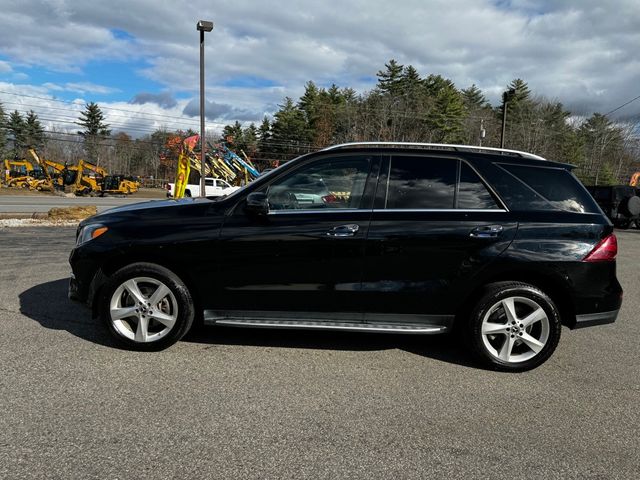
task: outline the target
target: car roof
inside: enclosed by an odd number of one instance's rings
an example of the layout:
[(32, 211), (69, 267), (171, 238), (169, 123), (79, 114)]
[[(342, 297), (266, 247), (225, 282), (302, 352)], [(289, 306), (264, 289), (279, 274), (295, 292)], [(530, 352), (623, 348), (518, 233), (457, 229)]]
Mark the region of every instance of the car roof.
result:
[(426, 143), (408, 142), (352, 142), (329, 146), (323, 150), (333, 150), (354, 147), (393, 148), (397, 147), (402, 148), (414, 148), (434, 150), (485, 152), (492, 153), (509, 154), (525, 158), (540, 160), (546, 160), (545, 158), (531, 153), (515, 150), (500, 148), (453, 144)]
[(450, 152), (455, 153), (463, 153), (478, 158), (484, 158), (493, 162), (498, 161), (512, 163), (572, 169), (576, 166), (566, 163), (553, 161), (537, 155), (517, 150), (505, 149), (467, 145), (424, 143), (399, 142), (355, 142), (331, 146), (314, 153), (333, 152), (366, 152), (401, 153), (405, 154), (418, 153), (442, 154)]

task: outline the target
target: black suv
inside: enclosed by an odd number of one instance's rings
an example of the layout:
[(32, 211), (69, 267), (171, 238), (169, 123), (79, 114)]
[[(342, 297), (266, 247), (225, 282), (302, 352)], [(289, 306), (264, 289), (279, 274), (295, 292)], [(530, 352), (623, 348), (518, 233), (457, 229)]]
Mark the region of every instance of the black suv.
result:
[(635, 188), (631, 186), (621, 185), (615, 186), (588, 186), (586, 187), (607, 216), (613, 223), (616, 227), (625, 229), (630, 227), (633, 223), (640, 229), (640, 198)]
[(425, 334), (457, 332), (484, 363), (494, 368), (515, 371), (534, 368), (548, 359), (558, 344), (563, 323), (571, 328), (614, 322), (621, 306), (622, 290), (616, 276), (617, 245), (611, 224), (568, 166), (522, 152), (450, 145), (365, 143), (340, 145), (294, 159), (227, 197), (156, 201), (117, 208), (82, 221), (70, 259), (73, 271), (69, 293), (71, 299), (87, 302), (121, 344), (141, 350), (164, 349), (180, 339), (197, 319), (209, 324), (245, 327), (318, 329)]

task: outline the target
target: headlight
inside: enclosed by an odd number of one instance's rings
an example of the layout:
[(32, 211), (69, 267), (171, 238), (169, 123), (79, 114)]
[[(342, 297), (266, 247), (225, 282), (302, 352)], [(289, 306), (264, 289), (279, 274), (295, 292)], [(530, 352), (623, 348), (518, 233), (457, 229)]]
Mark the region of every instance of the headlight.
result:
[(99, 224), (92, 224), (83, 227), (79, 233), (77, 239), (76, 246), (79, 246), (89, 241), (90, 240), (94, 239), (103, 234), (109, 229), (103, 225)]

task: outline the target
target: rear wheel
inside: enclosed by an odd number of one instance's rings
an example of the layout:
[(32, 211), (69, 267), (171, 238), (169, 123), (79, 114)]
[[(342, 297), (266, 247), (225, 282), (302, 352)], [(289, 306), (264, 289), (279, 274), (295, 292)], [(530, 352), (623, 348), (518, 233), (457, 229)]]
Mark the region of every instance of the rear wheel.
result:
[(101, 317), (112, 334), (122, 345), (139, 350), (161, 350), (174, 344), (185, 335), (193, 323), (194, 311), (191, 295), (182, 281), (169, 270), (156, 264), (144, 263), (136, 263), (123, 268), (113, 275), (103, 290), (101, 309)]
[(470, 316), (468, 332), (471, 346), (478, 358), (486, 365), (495, 369), (507, 371), (524, 371), (532, 369), (542, 364), (551, 356), (558, 344), (561, 332), (561, 321), (557, 308), (551, 299), (538, 288), (522, 283), (492, 283), (487, 289)]

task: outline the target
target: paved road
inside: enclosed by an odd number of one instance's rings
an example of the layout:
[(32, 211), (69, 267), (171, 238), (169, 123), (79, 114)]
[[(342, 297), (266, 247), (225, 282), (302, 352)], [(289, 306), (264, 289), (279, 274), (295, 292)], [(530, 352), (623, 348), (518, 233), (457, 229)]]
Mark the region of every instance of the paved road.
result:
[(17, 195), (0, 195), (0, 213), (22, 213), (45, 212), (54, 207), (62, 207), (92, 205), (96, 205), (99, 212), (118, 206), (150, 200), (150, 199), (131, 197), (80, 197), (72, 198), (50, 195), (27, 196)]
[(73, 228), (0, 229), (0, 468), (0, 478), (350, 478), (556, 478), (640, 478), (640, 262), (640, 231), (620, 232), (619, 276), (626, 290), (623, 310), (617, 324), (576, 331), (565, 330), (557, 353), (542, 367), (524, 374), (505, 374), (478, 369), (453, 341), (447, 338), (209, 328), (163, 352), (143, 354), (118, 349), (82, 307), (66, 301), (67, 256), (73, 241)]

